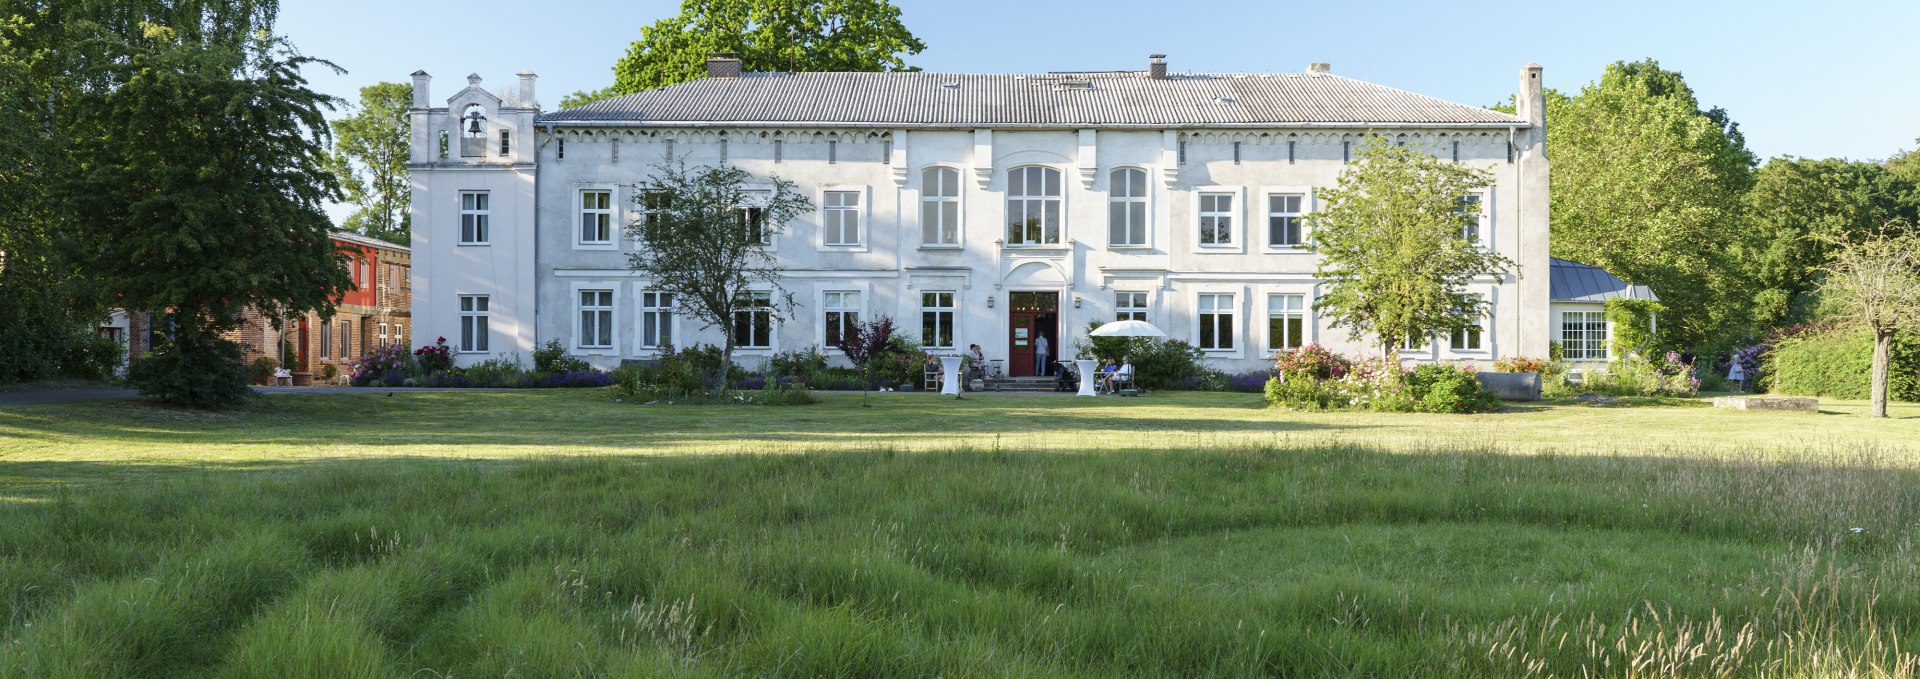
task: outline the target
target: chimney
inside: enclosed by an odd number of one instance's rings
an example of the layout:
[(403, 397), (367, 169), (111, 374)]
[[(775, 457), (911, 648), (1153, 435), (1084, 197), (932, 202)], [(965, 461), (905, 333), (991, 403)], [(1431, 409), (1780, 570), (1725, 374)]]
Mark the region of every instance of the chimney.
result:
[(1330, 63), (1326, 62), (1310, 62), (1307, 68), (1308, 74), (1330, 74)]
[(412, 109), (425, 109), (430, 108), (430, 87), (431, 77), (425, 70), (416, 70), (412, 75)]
[(707, 78), (736, 78), (742, 75), (742, 63), (737, 52), (718, 52), (710, 55), (706, 62)]
[(1164, 80), (1168, 78), (1167, 63), (1165, 54), (1151, 54), (1148, 73), (1151, 79)]
[(525, 108), (536, 108), (535, 89), (536, 74), (529, 69), (524, 69), (517, 73), (518, 79), (518, 89), (520, 105)]
[(1520, 75), (1520, 87), (1516, 101), (1516, 114), (1538, 128), (1545, 125), (1545, 103), (1542, 79), (1542, 67), (1536, 63), (1529, 63), (1522, 67)]

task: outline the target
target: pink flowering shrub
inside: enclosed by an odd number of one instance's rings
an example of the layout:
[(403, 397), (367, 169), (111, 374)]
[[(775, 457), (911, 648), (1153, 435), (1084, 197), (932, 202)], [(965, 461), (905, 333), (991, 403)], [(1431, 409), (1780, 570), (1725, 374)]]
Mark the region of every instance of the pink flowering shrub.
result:
[(433, 345), (421, 347), (413, 352), (416, 364), (422, 374), (427, 375), (446, 372), (452, 369), (453, 363), (451, 348), (447, 345), (445, 337), (439, 337)]
[(376, 346), (353, 361), (351, 365), (349, 376), (355, 386), (366, 386), (378, 380), (388, 386), (399, 386), (412, 373), (416, 371), (413, 357), (404, 346), (396, 345)]

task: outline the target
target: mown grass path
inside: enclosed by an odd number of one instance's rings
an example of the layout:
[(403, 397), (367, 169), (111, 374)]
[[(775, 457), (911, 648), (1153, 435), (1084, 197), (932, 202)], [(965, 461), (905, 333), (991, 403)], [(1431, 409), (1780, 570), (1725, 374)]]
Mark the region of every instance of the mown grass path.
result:
[(1164, 394), (1144, 399), (880, 395), (864, 410), (854, 395), (803, 408), (633, 406), (594, 392), (277, 396), (232, 413), (198, 413), (123, 401), (0, 409), (0, 676), (1350, 676), (1845, 676), (1914, 676), (1920, 611), (1920, 407), (1898, 406), (1889, 422), (1855, 417), (1859, 404), (1831, 404), (1840, 414), (1761, 414), (1682, 406), (1598, 409), (1539, 404), (1483, 416), (1310, 414), (1269, 411), (1251, 394)]

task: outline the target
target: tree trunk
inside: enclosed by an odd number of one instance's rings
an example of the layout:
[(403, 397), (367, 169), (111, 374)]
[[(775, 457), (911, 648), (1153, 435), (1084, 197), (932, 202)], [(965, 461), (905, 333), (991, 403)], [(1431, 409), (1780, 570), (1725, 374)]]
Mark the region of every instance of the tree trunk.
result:
[(1869, 417), (1883, 418), (1887, 417), (1887, 406), (1889, 383), (1890, 351), (1894, 333), (1891, 328), (1884, 329), (1876, 328), (1873, 331), (1875, 343), (1872, 364)]
[(728, 377), (732, 363), (731, 358), (734, 351), (734, 342), (732, 336), (731, 329), (728, 329), (723, 350), (723, 360), (719, 367), (716, 382), (719, 391), (724, 394), (729, 390)]

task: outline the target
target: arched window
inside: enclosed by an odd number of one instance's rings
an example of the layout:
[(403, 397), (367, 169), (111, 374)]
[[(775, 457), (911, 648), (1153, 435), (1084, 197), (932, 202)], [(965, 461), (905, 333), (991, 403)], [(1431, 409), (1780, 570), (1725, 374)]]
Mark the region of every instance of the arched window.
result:
[(1062, 204), (1061, 197), (1061, 172), (1052, 168), (1035, 166), (1016, 168), (1010, 171), (1008, 177), (1007, 201), (1008, 245), (1060, 244), (1060, 235)]
[(1109, 182), (1109, 231), (1110, 246), (1141, 246), (1147, 244), (1147, 180), (1145, 171), (1135, 168), (1121, 168), (1111, 172)]
[(957, 170), (944, 167), (930, 167), (923, 170), (921, 189), (921, 213), (922, 243), (926, 245), (959, 245), (959, 210), (960, 176)]

